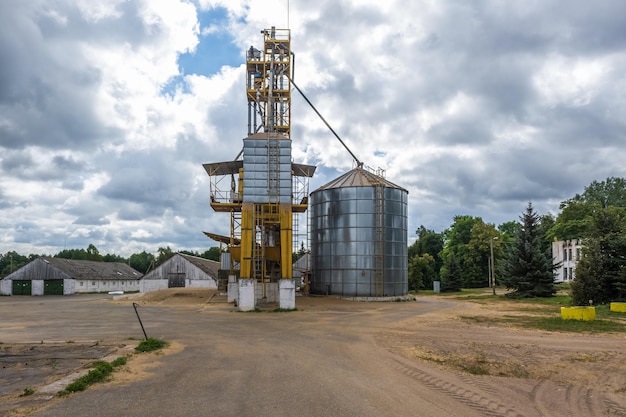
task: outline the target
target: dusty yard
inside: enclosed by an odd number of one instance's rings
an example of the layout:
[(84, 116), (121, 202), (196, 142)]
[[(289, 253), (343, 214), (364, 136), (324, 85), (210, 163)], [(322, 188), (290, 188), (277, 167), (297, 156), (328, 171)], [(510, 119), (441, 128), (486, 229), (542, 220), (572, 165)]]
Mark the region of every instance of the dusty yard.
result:
[[(355, 341), (352, 346), (330, 348), (326, 354), (337, 356), (332, 360), (342, 363), (341, 355), (349, 355), (354, 364), (335, 375), (332, 366), (325, 371), (324, 381), (335, 378), (338, 386), (359, 387), (355, 375), (374, 381), (378, 379), (393, 387), (400, 383), (416, 396), (397, 408), (389, 407), (389, 398), (382, 396), (379, 403), (393, 415), (435, 416), (439, 415), (548, 416), (626, 416), (626, 333), (600, 334), (552, 332), (524, 329), (492, 318), (526, 313), (510, 302), (479, 303), (435, 296), (420, 298), (415, 302), (391, 303), (370, 303), (347, 301), (332, 297), (298, 297), (296, 313), (258, 314), (260, 327), (266, 320), (275, 321), (274, 317), (286, 314), (295, 322), (292, 330), (324, 335), (331, 341), (336, 333)], [(0, 415), (14, 416), (41, 415), (58, 415), (66, 399), (52, 399), (51, 383), (78, 371), (95, 358), (129, 354), (136, 341), (102, 341), (98, 342), (32, 343), (0, 343), (0, 362), (3, 368), (0, 377)], [(181, 290), (162, 291), (120, 300), (107, 300), (102, 302), (123, 305), (136, 303), (142, 308), (171, 308), (196, 314), (220, 314), (229, 322), (255, 313), (239, 313), (219, 295), (209, 290)], [(121, 384), (133, 384), (159, 373), (159, 366), (167, 362), (167, 355), (183, 352), (186, 342), (175, 340), (173, 346), (161, 355), (156, 363), (154, 358), (133, 356), (123, 371), (114, 375), (114, 380), (97, 390)], [(218, 336), (216, 331), (211, 340), (226, 358), (239, 348), (239, 337)], [(320, 354), (320, 347), (309, 355), (305, 342), (294, 359), (300, 368), (319, 369), (315, 354)], [(439, 303), (447, 299), (450, 303), (426, 314), (411, 315), (412, 304)], [(244, 410), (214, 415), (247, 415)], [(419, 411), (405, 409), (414, 402), (421, 405)], [(24, 396), (25, 387), (32, 387), (36, 394)], [(382, 360), (372, 363), (362, 359), (375, 356)], [(376, 395), (371, 393), (370, 406), (376, 407)], [(366, 394), (371, 387), (360, 387)], [(116, 415), (113, 411), (97, 415)], [(291, 415), (287, 412), (277, 413), (273, 415)], [(380, 357), (381, 349), (389, 354)]]

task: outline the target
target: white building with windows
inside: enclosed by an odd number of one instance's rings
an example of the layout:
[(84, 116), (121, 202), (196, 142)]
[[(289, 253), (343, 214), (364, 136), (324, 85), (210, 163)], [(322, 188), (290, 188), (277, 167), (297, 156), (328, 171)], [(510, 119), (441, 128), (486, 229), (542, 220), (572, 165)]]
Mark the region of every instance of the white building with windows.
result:
[(555, 282), (571, 282), (575, 277), (576, 265), (581, 256), (581, 244), (579, 239), (571, 239), (573, 240), (559, 241), (554, 241), (552, 244), (553, 265), (560, 265), (556, 271), (556, 277)]
[(0, 280), (0, 295), (68, 295), (78, 293), (92, 293), (118, 291), (139, 291), (139, 280), (143, 275), (124, 263), (114, 262), (103, 262), (47, 257), (38, 257), (31, 262)]

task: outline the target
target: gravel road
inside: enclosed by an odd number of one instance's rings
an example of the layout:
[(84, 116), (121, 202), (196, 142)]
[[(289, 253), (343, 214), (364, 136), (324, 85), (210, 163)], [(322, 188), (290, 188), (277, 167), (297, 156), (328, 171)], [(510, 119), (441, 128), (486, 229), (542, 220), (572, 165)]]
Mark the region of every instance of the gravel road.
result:
[[(467, 314), (469, 303), (421, 299), (414, 302), (367, 303), (317, 297), (297, 297), (297, 311), (285, 313), (240, 313), (227, 303), (206, 303), (206, 298), (179, 297), (176, 301), (140, 301), (139, 312), (149, 336), (174, 342), (168, 352), (131, 359), (127, 371), (116, 373), (113, 381), (64, 398), (43, 399), (33, 395), (33, 408), (22, 406), (4, 410), (7, 416), (204, 416), (438, 416), (583, 416), (626, 415), (624, 338), (615, 336), (583, 336), (524, 331), (473, 325), (457, 320), (459, 313)], [(0, 316), (2, 320), (1, 347), (28, 346), (37, 342), (71, 341), (82, 346), (122, 346), (143, 336), (130, 301), (114, 301), (104, 296), (78, 297), (13, 297), (0, 299)], [(531, 369), (527, 372), (477, 375), (449, 367), (444, 363), (452, 351), (465, 352), (469, 364), (479, 354), (493, 354), (492, 365), (503, 362)], [(586, 383), (591, 371), (579, 374), (568, 383), (568, 367), (577, 367), (575, 359), (560, 363), (557, 355), (575, 357), (582, 351), (590, 359), (584, 363), (605, 375)], [(543, 377), (537, 370), (545, 360), (561, 371), (560, 378)]]

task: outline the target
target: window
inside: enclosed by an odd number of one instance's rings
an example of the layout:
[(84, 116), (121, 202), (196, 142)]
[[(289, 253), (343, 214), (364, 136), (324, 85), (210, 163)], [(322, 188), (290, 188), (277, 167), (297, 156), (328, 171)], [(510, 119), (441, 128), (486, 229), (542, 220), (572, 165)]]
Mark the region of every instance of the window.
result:
[(581, 253), (581, 249), (579, 248), (577, 248), (576, 251), (576, 260), (580, 260)]
[(572, 250), (570, 247), (569, 252), (569, 259), (570, 261), (573, 260), (572, 255)]
[(573, 273), (573, 268), (571, 267), (570, 266), (569, 271), (570, 280), (573, 280), (574, 276)]
[(81, 286), (83, 286), (84, 282), (82, 281), (80, 281), (79, 284)]
[(568, 279), (568, 275), (567, 273), (568, 271), (566, 267), (564, 267), (563, 270), (563, 277), (566, 282)]
[(96, 282), (94, 281), (92, 281), (92, 286), (95, 286), (96, 284)]

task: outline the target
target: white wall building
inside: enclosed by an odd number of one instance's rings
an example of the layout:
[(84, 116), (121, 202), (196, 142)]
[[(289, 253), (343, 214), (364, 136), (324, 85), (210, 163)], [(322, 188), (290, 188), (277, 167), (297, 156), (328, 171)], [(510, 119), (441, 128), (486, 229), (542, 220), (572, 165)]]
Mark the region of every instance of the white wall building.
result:
[(556, 271), (556, 277), (555, 282), (571, 282), (575, 277), (576, 265), (581, 256), (581, 245), (579, 239), (571, 239), (573, 240), (559, 241), (554, 241), (552, 244), (553, 265), (561, 264)]
[(138, 291), (141, 274), (126, 264), (117, 262), (102, 262), (82, 260), (74, 260), (61, 258), (39, 257), (6, 277), (0, 281), (0, 294), (5, 295), (67, 295), (77, 293), (90, 293), (120, 291)]
[(149, 272), (141, 279), (139, 288), (142, 293), (164, 289), (177, 287), (196, 288), (208, 288), (217, 289), (218, 270), (220, 266), (219, 262), (184, 254), (178, 253), (153, 270)]

